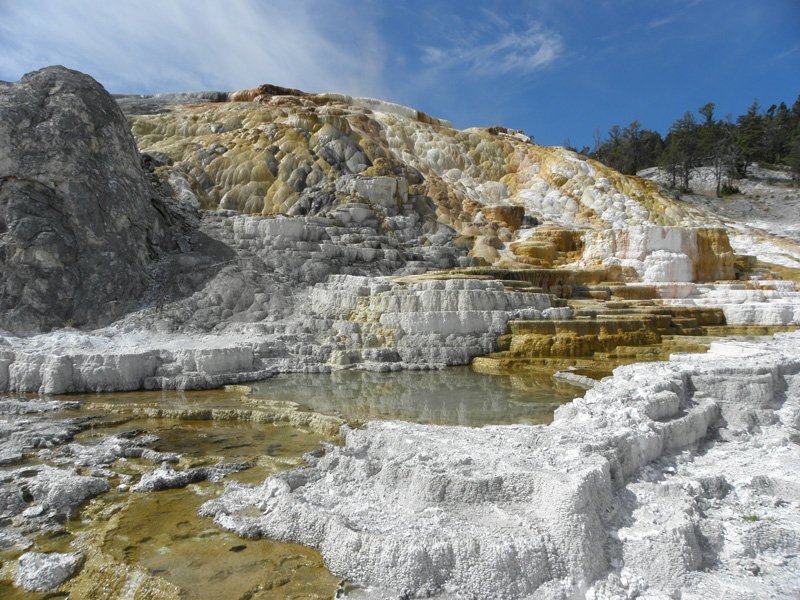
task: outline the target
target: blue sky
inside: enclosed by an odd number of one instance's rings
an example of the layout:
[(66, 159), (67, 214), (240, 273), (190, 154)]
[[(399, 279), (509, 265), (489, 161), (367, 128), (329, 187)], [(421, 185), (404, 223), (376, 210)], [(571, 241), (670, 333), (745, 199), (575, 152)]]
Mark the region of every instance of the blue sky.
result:
[(70, 0), (0, 0), (0, 80), (15, 81), (27, 72), (55, 63), (90, 73), (111, 92), (152, 93), (162, 91), (243, 89), (267, 82), (312, 92), (330, 91), (388, 99), (452, 121), (456, 127), (500, 125), (523, 130), (541, 144), (556, 145), (568, 137), (574, 146), (591, 145), (595, 127), (604, 135), (613, 124), (624, 126), (637, 118), (644, 127), (664, 132), (684, 112), (714, 101), (719, 116), (742, 114), (757, 96), (764, 108), (785, 101), (790, 107), (800, 93), (800, 0), (556, 0), (485, 2), (443, 1), (412, 2), (365, 0), (340, 1), (172, 0)]

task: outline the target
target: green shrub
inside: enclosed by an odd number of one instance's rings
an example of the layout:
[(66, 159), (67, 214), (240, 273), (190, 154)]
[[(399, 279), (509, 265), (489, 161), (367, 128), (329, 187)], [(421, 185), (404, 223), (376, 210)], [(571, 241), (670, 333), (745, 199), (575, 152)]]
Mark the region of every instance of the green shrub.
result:
[(741, 193), (741, 191), (738, 187), (734, 185), (730, 185), (726, 183), (721, 186), (720, 191), (720, 196), (727, 196)]

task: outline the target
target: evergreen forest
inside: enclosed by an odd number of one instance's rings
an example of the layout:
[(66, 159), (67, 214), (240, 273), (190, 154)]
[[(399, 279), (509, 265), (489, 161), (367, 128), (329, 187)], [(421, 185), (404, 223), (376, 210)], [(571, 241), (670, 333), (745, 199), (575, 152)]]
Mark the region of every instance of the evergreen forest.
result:
[(800, 95), (790, 109), (783, 101), (764, 110), (756, 99), (743, 116), (716, 118), (714, 103), (708, 103), (698, 109), (697, 114), (687, 111), (671, 125), (665, 138), (659, 132), (643, 128), (637, 119), (624, 128), (614, 124), (604, 139), (595, 129), (593, 148), (585, 147), (580, 150), (570, 146), (569, 140), (565, 140), (566, 147), (599, 161), (625, 174), (635, 174), (642, 169), (657, 166), (664, 168), (671, 177), (671, 186), (679, 190), (688, 190), (690, 176), (693, 170), (701, 166), (712, 168), (716, 179), (716, 192), (718, 196), (738, 193), (734, 181), (747, 176), (747, 168), (755, 163), (768, 167), (790, 169), (796, 182), (800, 182)]

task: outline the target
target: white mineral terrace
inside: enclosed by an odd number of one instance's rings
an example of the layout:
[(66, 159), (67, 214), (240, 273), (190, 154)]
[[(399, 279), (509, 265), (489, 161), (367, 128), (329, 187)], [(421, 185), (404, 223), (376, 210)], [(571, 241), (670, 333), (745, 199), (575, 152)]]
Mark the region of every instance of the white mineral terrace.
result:
[[(213, 420), (238, 419), (215, 441), (163, 428), (167, 445), (140, 427), (145, 418), (180, 416), (169, 407), (169, 394), (143, 394), (142, 402), (76, 401), (32, 396), (0, 398), (0, 595), (17, 588), (58, 597), (100, 597), (65, 584), (73, 578), (110, 598), (301, 596), (282, 587), (293, 578), (274, 568), (274, 580), (257, 580), (265, 555), (238, 554), (248, 546), (231, 534), (269, 537), (318, 549), (332, 575), (344, 579), (335, 597), (405, 600), (682, 600), (800, 599), (800, 332), (776, 334), (769, 342), (715, 341), (706, 354), (673, 354), (668, 362), (628, 364), (597, 383), (576, 369), (578, 361), (637, 356), (627, 345), (723, 330), (723, 325), (800, 326), (797, 282), (779, 280), (760, 261), (780, 273), (799, 264), (796, 187), (774, 191), (763, 168), (750, 191), (762, 198), (693, 197), (696, 206), (658, 193), (657, 184), (623, 175), (564, 148), (546, 148), (507, 128), (453, 130), (452, 124), (398, 104), (339, 95), (287, 97), (270, 86), (236, 92), (121, 97), (119, 107), (93, 78), (58, 66), (0, 85), (0, 393), (67, 393), (209, 389), (302, 372), (291, 384), (306, 395), (330, 396), (313, 407), (252, 388), (210, 394), (215, 403), (179, 409), (188, 421), (207, 413)], [(315, 440), (332, 438), (345, 418), (357, 422), (336, 398), (357, 395), (343, 384), (345, 369), (368, 371), (362, 385), (385, 395), (378, 381), (386, 371), (440, 369), (476, 359), (512, 370), (513, 386), (530, 394), (522, 368), (546, 364), (588, 390), (583, 397), (561, 405), (550, 426), (529, 414), (492, 422), (517, 425), (441, 426), (387, 420), (342, 426), (342, 445)], [(185, 489), (193, 500), (167, 519), (169, 501), (143, 513), (154, 527), (247, 561), (241, 593), (228, 589), (236, 578), (225, 559), (213, 576), (191, 552), (157, 542), (137, 528), (135, 537), (120, 522), (137, 500), (258, 467), (217, 494), (211, 486)], [(132, 552), (177, 563), (190, 553), (191, 576), (201, 592), (169, 583), (150, 562), (135, 567)], [(475, 420), (434, 420), (445, 413), (467, 412), (463, 393), (450, 403), (440, 383), (426, 383), (439, 400), (420, 413), (431, 422), (476, 424)], [(52, 542), (80, 519), (86, 525), (74, 531), (76, 553)], [(186, 534), (183, 518), (201, 507), (201, 533)], [(399, 406), (422, 403), (413, 386), (393, 401)], [(477, 404), (507, 406), (472, 384)], [(86, 404), (92, 416), (44, 416)], [(339, 370), (318, 388), (297, 382)], [(734, 208), (736, 221), (698, 207)], [(203, 103), (161, 111), (166, 101)], [(121, 553), (105, 552), (105, 539), (121, 543)], [(711, 190), (710, 170), (692, 175)], [(305, 563), (294, 545), (286, 562)], [(126, 427), (110, 435), (102, 434), (114, 422)], [(189, 443), (204, 453), (186, 457)]]
[[(574, 402), (557, 410), (551, 426), (442, 427), (387, 421), (345, 431), (345, 444), (318, 457), (308, 456), (308, 466), (274, 476), (257, 486), (230, 483), (221, 497), (207, 502), (200, 512), (242, 536), (267, 536), (318, 548), (332, 572), (364, 587), (371, 597), (590, 599), (635, 598), (796, 598), (800, 593), (800, 447), (800, 333), (780, 334), (763, 345), (719, 341), (704, 355), (674, 355), (669, 362), (623, 366)], [(570, 319), (571, 307), (553, 307), (547, 294), (507, 290), (502, 282), (464, 278), (402, 284), (385, 277), (327, 273), (313, 285), (305, 283), (307, 254), (326, 254), (326, 270), (341, 261), (394, 261), (390, 251), (324, 240), (328, 220), (317, 218), (263, 219), (224, 215), (208, 217), (217, 235), (239, 251), (276, 267), (269, 293), (253, 293), (251, 303), (227, 312), (212, 309), (243, 290), (233, 277), (214, 279), (202, 290), (159, 313), (131, 315), (106, 328), (86, 333), (66, 328), (42, 336), (0, 336), (0, 389), (45, 394), (167, 388), (196, 389), (265, 378), (276, 372), (353, 368), (381, 371), (462, 365), (493, 350), (508, 321), (515, 319)], [(800, 324), (800, 301), (793, 281), (695, 283), (690, 280), (700, 261), (696, 230), (641, 228), (595, 235), (583, 258), (595, 264), (628, 261), (645, 281), (628, 284), (654, 287), (664, 305), (721, 306), (728, 324)], [(189, 325), (168, 329), (157, 319), (176, 314), (193, 315)], [(363, 205), (339, 208), (356, 220), (363, 218)]]
[(222, 496), (203, 505), (201, 515), (214, 515), (216, 524), (247, 537), (265, 535), (318, 548), (332, 572), (365, 586), (376, 597), (521, 598), (793, 598), (800, 594), (800, 485), (798, 436), (800, 425), (800, 334), (779, 334), (770, 344), (715, 343), (706, 355), (674, 355), (670, 362), (622, 366), (583, 397), (557, 410), (551, 426), (436, 427), (400, 422), (372, 422), (363, 430), (347, 430), (345, 446), (331, 448), (320, 458), (308, 457), (309, 467), (273, 476), (260, 485), (228, 484)]
[(123, 323), (87, 334), (67, 328), (50, 334), (28, 337), (0, 337), (0, 390), (51, 394), (149, 389), (201, 389), (269, 377), (275, 371), (322, 370), (353, 365), (372, 370), (396, 370), (400, 368), (433, 368), (468, 363), (472, 357), (491, 352), (508, 319), (568, 318), (572, 313), (569, 307), (551, 308), (549, 296), (539, 293), (505, 292), (501, 282), (472, 280), (433, 281), (401, 286), (386, 279), (333, 274), (327, 281), (305, 291), (298, 300), (297, 315), (278, 322), (229, 324), (220, 334), (133, 332)]
[(795, 289), (795, 283), (791, 281), (761, 281), (755, 289), (740, 283), (710, 284), (683, 284), (678, 291), (666, 286), (661, 291), (663, 303), (675, 306), (715, 306), (723, 309), (727, 324), (732, 325), (791, 325), (800, 324), (800, 297)]

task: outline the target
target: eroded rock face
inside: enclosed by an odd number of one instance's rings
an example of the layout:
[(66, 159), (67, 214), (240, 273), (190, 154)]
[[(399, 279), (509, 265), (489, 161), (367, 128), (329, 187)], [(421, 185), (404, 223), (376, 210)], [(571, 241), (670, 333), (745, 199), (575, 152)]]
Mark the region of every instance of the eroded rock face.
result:
[(71, 321), (77, 324), (101, 324), (125, 312), (146, 287), (146, 265), (168, 243), (168, 214), (144, 175), (135, 143), (126, 120), (111, 96), (92, 77), (61, 67), (50, 67), (27, 75), (18, 82), (0, 88), (0, 229), (3, 233), (0, 248), (1, 283), (0, 326), (19, 334), (50, 329)]

